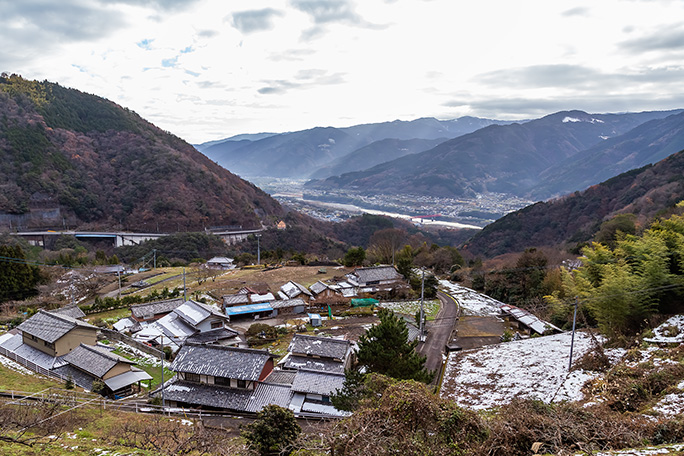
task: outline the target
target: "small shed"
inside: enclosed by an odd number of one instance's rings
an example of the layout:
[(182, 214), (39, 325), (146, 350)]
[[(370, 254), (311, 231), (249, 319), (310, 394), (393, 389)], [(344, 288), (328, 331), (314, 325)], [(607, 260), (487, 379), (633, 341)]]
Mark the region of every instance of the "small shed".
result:
[(308, 316), (310, 323), (313, 327), (318, 327), (322, 326), (322, 319), (320, 315), (321, 314), (309, 313)]

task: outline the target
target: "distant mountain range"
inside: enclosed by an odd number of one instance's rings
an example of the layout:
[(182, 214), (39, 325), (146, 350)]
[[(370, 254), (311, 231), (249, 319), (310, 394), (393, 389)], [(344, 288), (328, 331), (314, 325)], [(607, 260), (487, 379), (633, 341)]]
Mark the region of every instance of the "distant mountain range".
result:
[[(471, 117), (462, 117), (454, 120), (439, 120), (432, 118), (423, 118), (411, 121), (398, 121), (359, 125), (345, 128), (319, 127), (301, 131), (279, 134), (241, 135), (224, 140), (201, 144), (196, 147), (208, 157), (222, 166), (243, 177), (257, 177), (262, 176), (300, 178), (327, 177), (337, 172), (346, 172), (345, 163), (355, 162), (350, 170), (364, 169), (383, 161), (428, 149), (437, 143), (432, 140), (454, 138), (490, 125), (503, 125), (511, 122)], [(424, 145), (415, 140), (428, 140)], [(378, 145), (372, 144), (378, 141), (384, 142)], [(372, 147), (363, 151), (358, 149)], [(388, 139), (397, 140), (388, 143)]]
[(56, 226), (153, 231), (200, 230), (210, 226), (231, 225), (258, 229), (262, 223), (283, 217), (286, 213), (279, 203), (259, 189), (217, 165), (184, 141), (159, 129), (132, 112), (102, 98), (47, 82), (30, 81), (14, 75), (0, 78), (0, 224), (17, 228)]
[[(438, 196), (472, 196), (487, 192), (500, 192), (526, 197), (546, 198), (598, 182), (602, 179), (662, 158), (663, 154), (684, 148), (684, 136), (680, 133), (684, 122), (682, 110), (671, 111), (616, 114), (590, 114), (580, 111), (563, 111), (532, 121), (487, 127), (441, 143), (426, 151), (407, 155), (363, 170), (308, 183), (307, 187), (322, 190), (351, 190), (366, 194), (380, 193), (393, 194), (399, 193)], [(660, 138), (645, 152), (641, 151), (649, 139)], [(559, 176), (568, 176), (563, 181)]]
[(680, 151), (654, 164), (624, 173), (584, 190), (547, 202), (540, 202), (509, 214), (487, 226), (466, 243), (465, 250), (474, 255), (489, 257), (512, 252), (519, 252), (531, 247), (550, 246), (570, 246), (591, 240), (600, 227), (601, 223), (619, 214), (635, 214), (641, 226), (645, 226), (655, 216), (665, 212), (684, 199), (684, 151)]

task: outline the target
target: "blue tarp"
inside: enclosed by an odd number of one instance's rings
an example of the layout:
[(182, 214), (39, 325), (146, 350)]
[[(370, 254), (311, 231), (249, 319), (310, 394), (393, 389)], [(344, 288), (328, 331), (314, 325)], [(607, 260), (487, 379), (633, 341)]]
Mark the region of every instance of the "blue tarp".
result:
[(253, 313), (269, 312), (273, 312), (273, 309), (270, 304), (266, 303), (257, 303), (259, 304), (254, 304), (238, 306), (226, 308), (226, 315), (228, 316), (241, 315)]

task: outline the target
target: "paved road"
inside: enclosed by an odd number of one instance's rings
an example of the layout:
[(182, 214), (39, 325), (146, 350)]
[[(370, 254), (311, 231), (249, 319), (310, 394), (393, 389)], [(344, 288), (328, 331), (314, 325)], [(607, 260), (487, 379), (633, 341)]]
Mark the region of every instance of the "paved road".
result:
[(457, 321), (458, 313), (458, 306), (454, 298), (442, 292), (438, 292), (438, 297), (440, 300), (440, 309), (434, 321), (428, 322), (427, 326), (428, 334), (425, 342), (418, 347), (418, 351), (427, 357), (426, 366), (427, 370), (434, 370), (437, 374), (435, 380), (435, 384), (438, 379), (443, 360), (442, 356), (445, 352), (445, 345), (449, 342), (453, 328)]

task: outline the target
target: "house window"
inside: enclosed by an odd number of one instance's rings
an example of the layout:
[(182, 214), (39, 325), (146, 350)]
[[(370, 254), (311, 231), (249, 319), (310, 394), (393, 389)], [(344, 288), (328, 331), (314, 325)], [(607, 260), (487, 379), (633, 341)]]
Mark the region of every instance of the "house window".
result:
[(223, 327), (223, 322), (219, 320), (220, 321), (212, 321), (211, 324), (211, 329), (217, 329)]
[(246, 388), (247, 386), (247, 382), (244, 380), (237, 380), (237, 387), (240, 388)]
[(231, 380), (230, 378), (222, 377), (215, 377), (214, 380), (215, 385), (230, 386)]
[(199, 383), (200, 383), (200, 375), (198, 374), (189, 373), (185, 373), (185, 380), (192, 382)]
[(43, 341), (44, 345), (45, 346), (51, 349), (54, 349), (55, 348), (54, 343), (50, 343), (46, 341)]

